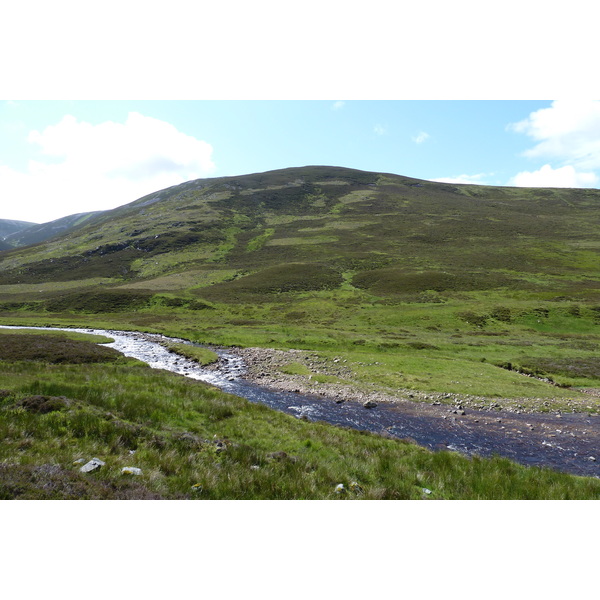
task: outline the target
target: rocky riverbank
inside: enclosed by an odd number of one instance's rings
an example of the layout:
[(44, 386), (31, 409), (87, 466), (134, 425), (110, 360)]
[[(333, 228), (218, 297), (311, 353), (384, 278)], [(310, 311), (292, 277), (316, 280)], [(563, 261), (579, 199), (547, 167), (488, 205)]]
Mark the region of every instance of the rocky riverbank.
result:
[[(435, 406), (450, 405), (452, 414), (464, 414), (467, 409), (503, 411), (514, 413), (536, 413), (561, 412), (553, 410), (550, 400), (542, 398), (504, 398), (399, 389), (392, 392), (380, 389), (374, 385), (356, 381), (352, 370), (342, 356), (328, 360), (313, 352), (297, 350), (282, 350), (259, 348), (234, 348), (229, 351), (241, 358), (246, 366), (245, 378), (249, 381), (271, 389), (304, 394), (317, 394), (338, 403), (349, 401), (364, 403), (410, 404), (423, 403)], [(597, 413), (597, 401), (591, 398), (600, 396), (599, 390), (584, 390), (588, 396), (581, 397), (581, 393), (560, 401), (566, 408), (563, 412)], [(290, 365), (303, 365), (305, 373), (291, 373)]]
[(257, 348), (227, 350), (245, 363), (244, 379), (270, 390), (297, 394), (299, 406), (287, 407), (302, 411), (298, 416), (311, 415), (311, 394), (318, 409), (315, 418), (336, 424), (348, 424), (389, 436), (410, 440), (435, 450), (455, 450), (467, 455), (502, 455), (527, 465), (544, 466), (586, 476), (600, 477), (598, 449), (600, 445), (600, 416), (593, 414), (597, 400), (591, 398), (596, 390), (589, 390), (590, 396), (576, 397), (565, 403), (569, 410), (557, 411), (547, 399), (530, 399), (496, 398), (438, 393), (425, 393), (408, 390), (384, 391), (352, 379), (352, 370), (342, 357), (327, 360), (313, 352), (290, 350), (286, 351)]

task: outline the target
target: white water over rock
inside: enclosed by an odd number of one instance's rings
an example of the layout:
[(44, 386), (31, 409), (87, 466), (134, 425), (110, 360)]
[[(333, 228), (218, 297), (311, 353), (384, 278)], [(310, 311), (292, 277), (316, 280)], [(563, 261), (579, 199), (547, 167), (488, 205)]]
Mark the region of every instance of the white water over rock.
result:
[(5, 329), (21, 329), (67, 331), (99, 335), (111, 338), (115, 341), (101, 345), (115, 349), (126, 356), (134, 358), (146, 363), (152, 368), (163, 369), (183, 375), (190, 378), (206, 382), (227, 390), (228, 384), (238, 379), (244, 373), (244, 366), (241, 359), (229, 353), (222, 351), (218, 352), (221, 364), (218, 372), (204, 369), (195, 362), (172, 352), (165, 348), (161, 343), (169, 342), (191, 344), (187, 340), (172, 338), (158, 334), (112, 330), (45, 327), (0, 326)]

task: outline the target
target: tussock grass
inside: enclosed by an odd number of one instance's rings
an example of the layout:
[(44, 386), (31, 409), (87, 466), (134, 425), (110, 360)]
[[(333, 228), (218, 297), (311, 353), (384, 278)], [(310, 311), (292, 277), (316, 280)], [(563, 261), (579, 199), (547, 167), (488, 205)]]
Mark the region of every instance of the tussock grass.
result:
[[(0, 435), (4, 441), (0, 449), (0, 497), (48, 499), (75, 498), (286, 499), (419, 499), (600, 498), (600, 481), (561, 474), (544, 469), (522, 467), (504, 459), (466, 458), (450, 452), (433, 453), (408, 442), (384, 438), (372, 434), (303, 421), (224, 393), (208, 385), (137, 364), (94, 363), (83, 370), (74, 365), (41, 362), (0, 362)], [(94, 456), (107, 463), (98, 472), (83, 474), (78, 467)], [(122, 475), (125, 466), (142, 468), (142, 476)], [(347, 491), (339, 495), (334, 490), (342, 482)]]
[(170, 351), (194, 361), (201, 365), (208, 365), (218, 361), (218, 355), (209, 349), (182, 343), (164, 343), (163, 345), (170, 350)]

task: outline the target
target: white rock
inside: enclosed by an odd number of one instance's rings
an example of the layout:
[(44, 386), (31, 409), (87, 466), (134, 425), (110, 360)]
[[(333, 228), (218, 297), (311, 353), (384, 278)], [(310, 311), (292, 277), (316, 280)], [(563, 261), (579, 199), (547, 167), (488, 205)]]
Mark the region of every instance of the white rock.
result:
[(138, 475), (142, 475), (142, 471), (140, 468), (134, 467), (125, 467), (121, 470), (122, 474)]
[(80, 468), (80, 471), (85, 473), (94, 471), (99, 469), (106, 464), (98, 458), (92, 458), (90, 461)]

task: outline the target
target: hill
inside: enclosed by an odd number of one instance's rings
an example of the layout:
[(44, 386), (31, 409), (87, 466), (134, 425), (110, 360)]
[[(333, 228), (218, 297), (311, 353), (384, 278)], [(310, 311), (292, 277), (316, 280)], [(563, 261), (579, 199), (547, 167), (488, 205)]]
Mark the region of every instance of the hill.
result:
[[(144, 281), (148, 289), (172, 288), (173, 282), (156, 281), (158, 277), (195, 271), (198, 280), (188, 287), (200, 286), (208, 275), (212, 281), (210, 296), (223, 297), (250, 289), (260, 291), (260, 273), (265, 273), (271, 290), (287, 289), (274, 282), (283, 272), (277, 268), (283, 264), (288, 277), (303, 279), (308, 287), (330, 286), (350, 272), (355, 286), (382, 296), (413, 296), (428, 290), (440, 292), (506, 287), (527, 289), (553, 286), (557, 293), (595, 296), (598, 259), (596, 236), (599, 218), (600, 191), (594, 190), (506, 188), (435, 183), (398, 176), (327, 167), (306, 167), (245, 176), (199, 180), (168, 188), (111, 211), (76, 215), (23, 231), (19, 240), (35, 243), (35, 232), (41, 229), (59, 234), (62, 227), (79, 227), (41, 245), (0, 255), (1, 284), (80, 280), (100, 276), (112, 279), (112, 283)], [(219, 279), (235, 279), (236, 283), (215, 285)], [(320, 266), (304, 274), (303, 265)]]
[(57, 236), (82, 225), (90, 218), (102, 212), (100, 211), (74, 214), (53, 221), (41, 224), (23, 223), (25, 226), (14, 231), (5, 236), (4, 241), (10, 247), (19, 247), (39, 243)]
[[(338, 384), (375, 385), (386, 392), (402, 390), (436, 391), (508, 398), (552, 398), (556, 406), (571, 394), (554, 386), (600, 387), (600, 361), (596, 358), (600, 335), (600, 260), (597, 233), (600, 222), (600, 190), (588, 189), (543, 189), (444, 184), (397, 175), (311, 165), (243, 176), (200, 179), (158, 191), (119, 208), (93, 215), (75, 228), (44, 242), (0, 253), (0, 309), (3, 322), (95, 324), (168, 333), (206, 343), (302, 349), (342, 355), (354, 366), (344, 377), (328, 371)], [(314, 375), (294, 365), (285, 368), (308, 380)], [(548, 382), (521, 376), (532, 373)]]
[(4, 219), (0, 219), (0, 240), (4, 240), (8, 236), (15, 233), (34, 225), (35, 223), (23, 221), (15, 220)]

